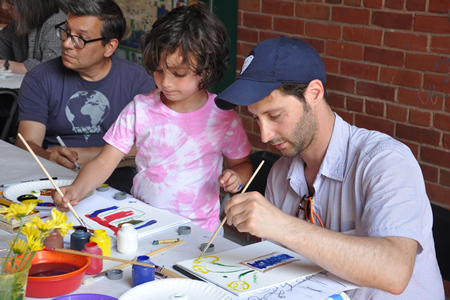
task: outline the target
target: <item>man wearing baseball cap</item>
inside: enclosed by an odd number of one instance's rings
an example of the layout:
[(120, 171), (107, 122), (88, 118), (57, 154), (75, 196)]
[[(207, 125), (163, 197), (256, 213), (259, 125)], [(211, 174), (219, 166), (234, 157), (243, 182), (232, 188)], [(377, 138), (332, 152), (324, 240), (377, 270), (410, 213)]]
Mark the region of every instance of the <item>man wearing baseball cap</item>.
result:
[(245, 61), (238, 79), (216, 98), (216, 105), (223, 109), (231, 109), (238, 105), (246, 105), (260, 127), (262, 142), (273, 144), (283, 155), (274, 165), (268, 177), (265, 197), (256, 192), (238, 194), (229, 199), (225, 207), (229, 225), (234, 224), (240, 232), (246, 232), (282, 244), (331, 272), (362, 287), (346, 293), (353, 299), (444, 299), (443, 284), (436, 258), (432, 233), (432, 213), (421, 170), (415, 158), (408, 147), (385, 134), (355, 127), (349, 124), (331, 110), (327, 100), (325, 67), (318, 53), (307, 43), (299, 39), (283, 37), (260, 42), (251, 52)]

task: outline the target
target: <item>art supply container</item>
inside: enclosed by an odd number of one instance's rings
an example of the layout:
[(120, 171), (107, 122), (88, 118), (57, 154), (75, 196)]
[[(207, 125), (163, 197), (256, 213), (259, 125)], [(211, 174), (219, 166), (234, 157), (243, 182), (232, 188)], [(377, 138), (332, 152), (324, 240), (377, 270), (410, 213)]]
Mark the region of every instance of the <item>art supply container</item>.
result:
[[(149, 282), (154, 280), (155, 276), (155, 268), (153, 267), (148, 267), (137, 265), (133, 265), (132, 270), (132, 283), (133, 287), (134, 287), (143, 283)], [(139, 262), (149, 264), (153, 264), (148, 256), (138, 256), (137, 258), (137, 262)]]
[(44, 240), (44, 245), (45, 247), (58, 248), (64, 248), (64, 240), (63, 238), (57, 229), (54, 229)]
[(83, 226), (78, 226), (74, 227), (75, 231), (71, 234), (70, 243), (70, 247), (71, 249), (80, 251), (84, 248), (86, 243), (88, 243), (91, 236), (91, 233), (87, 231), (87, 228)]
[(111, 254), (111, 238), (107, 235), (106, 231), (102, 229), (99, 229), (94, 231), (94, 235), (90, 237), (89, 241), (92, 242), (96, 242), (98, 246), (103, 252), (103, 256), (108, 256), (108, 258)]
[[(86, 272), (87, 275), (95, 275), (101, 272), (103, 268), (103, 260), (99, 258), (95, 258), (91, 257), (91, 263), (89, 267)], [(89, 242), (85, 244), (85, 248), (81, 250), (81, 252), (99, 255), (102, 255), (102, 251), (95, 242)]]
[(137, 251), (138, 249), (138, 233), (133, 224), (127, 223), (123, 224), (122, 223), (121, 229), (118, 231), (117, 236), (117, 248), (118, 252), (123, 253), (132, 253)]

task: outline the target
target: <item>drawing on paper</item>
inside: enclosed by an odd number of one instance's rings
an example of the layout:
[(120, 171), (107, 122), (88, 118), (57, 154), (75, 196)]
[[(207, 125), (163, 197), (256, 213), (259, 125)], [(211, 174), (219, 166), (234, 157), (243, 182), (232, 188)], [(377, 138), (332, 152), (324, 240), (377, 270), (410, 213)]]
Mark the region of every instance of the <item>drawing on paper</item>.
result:
[(274, 252), (269, 254), (252, 259), (240, 262), (242, 264), (254, 270), (261, 272), (265, 272), (273, 269), (299, 260), (285, 253)]
[(123, 223), (129, 223), (134, 224), (136, 229), (138, 229), (146, 227), (156, 223), (156, 220), (147, 220), (143, 219), (145, 212), (131, 207), (110, 206), (105, 208), (100, 209), (87, 213), (85, 217), (95, 222), (104, 227), (108, 228), (114, 232), (115, 236)]

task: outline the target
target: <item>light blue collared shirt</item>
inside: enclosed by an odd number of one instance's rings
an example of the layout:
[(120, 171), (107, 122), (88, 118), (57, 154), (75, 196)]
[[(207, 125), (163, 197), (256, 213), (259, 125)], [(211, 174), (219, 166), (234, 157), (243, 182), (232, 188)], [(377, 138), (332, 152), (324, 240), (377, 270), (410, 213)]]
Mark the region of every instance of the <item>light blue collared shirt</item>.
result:
[[(405, 291), (400, 295), (396, 296), (378, 289), (366, 287), (347, 292), (351, 299), (445, 299), (442, 279), (436, 259), (432, 229), (433, 218), (430, 203), (426, 193), (424, 181), (419, 165), (408, 147), (388, 135), (375, 131), (358, 128), (347, 123), (337, 115), (328, 149), (313, 185), (315, 190), (313, 208), (324, 223), (324, 227), (337, 232), (359, 236), (375, 237), (398, 236), (413, 239), (419, 243), (413, 275)], [(274, 165), (269, 175), (265, 197), (284, 212), (295, 215), (300, 199), (309, 193), (304, 174), (304, 163), (300, 155), (293, 158), (282, 157)], [(299, 217), (305, 218), (302, 210)]]

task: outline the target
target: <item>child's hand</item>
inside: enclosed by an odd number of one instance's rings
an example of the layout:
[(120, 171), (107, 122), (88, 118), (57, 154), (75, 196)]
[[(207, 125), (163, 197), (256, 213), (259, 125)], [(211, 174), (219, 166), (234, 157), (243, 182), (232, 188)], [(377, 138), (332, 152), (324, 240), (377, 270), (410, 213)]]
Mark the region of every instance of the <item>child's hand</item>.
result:
[(53, 201), (57, 208), (64, 212), (65, 212), (69, 211), (68, 204), (66, 203), (70, 202), (72, 206), (76, 206), (78, 204), (79, 200), (80, 199), (78, 190), (71, 185), (72, 186), (65, 186), (60, 188), (60, 189), (64, 195), (64, 199), (63, 200), (59, 194), (60, 193), (54, 192), (52, 196)]
[(238, 174), (232, 170), (228, 169), (224, 171), (223, 172), (218, 178), (220, 186), (227, 192), (236, 193), (242, 189), (242, 182)]

